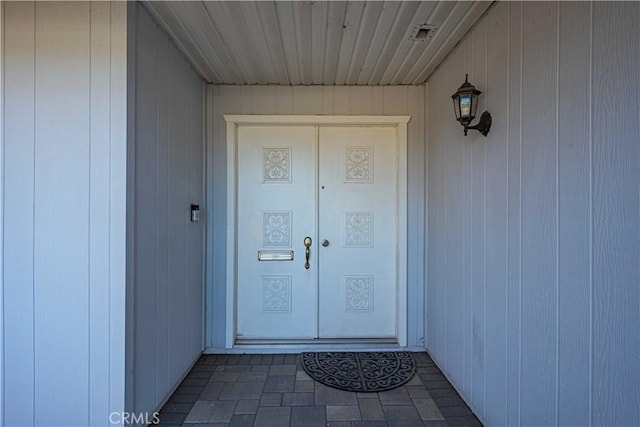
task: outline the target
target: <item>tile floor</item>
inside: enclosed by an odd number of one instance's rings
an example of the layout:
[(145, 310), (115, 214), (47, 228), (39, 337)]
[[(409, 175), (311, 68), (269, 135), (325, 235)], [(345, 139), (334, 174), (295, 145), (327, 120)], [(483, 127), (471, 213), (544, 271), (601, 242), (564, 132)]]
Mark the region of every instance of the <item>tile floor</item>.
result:
[(159, 413), (160, 424), (193, 427), (216, 426), (294, 427), (357, 427), (400, 426), (404, 427), (421, 426), (478, 426), (482, 425), (426, 353), (414, 353), (417, 367), (417, 372), (409, 383), (393, 390), (376, 393), (358, 393), (342, 391), (325, 386), (312, 380), (301, 368), (298, 354), (243, 355), (203, 355)]

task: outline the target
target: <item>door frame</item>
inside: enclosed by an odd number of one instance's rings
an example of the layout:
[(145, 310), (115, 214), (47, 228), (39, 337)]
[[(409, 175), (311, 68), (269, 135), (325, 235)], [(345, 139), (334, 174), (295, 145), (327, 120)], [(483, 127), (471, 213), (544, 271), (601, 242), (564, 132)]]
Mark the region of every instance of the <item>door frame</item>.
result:
[[(227, 237), (226, 252), (227, 256), (226, 269), (226, 311), (225, 346), (229, 349), (240, 346), (236, 345), (237, 305), (237, 262), (236, 258), (237, 238), (237, 213), (238, 129), (239, 125), (296, 125), (319, 126), (365, 126), (370, 127), (383, 126), (387, 127), (392, 126), (396, 129), (398, 187), (397, 196), (397, 224), (398, 228), (397, 243), (396, 334), (398, 347), (406, 347), (407, 343), (407, 170), (407, 125), (411, 117), (407, 116), (362, 115), (356, 116), (322, 115), (223, 115), (226, 122), (227, 138)], [(310, 346), (305, 344), (285, 343), (280, 342), (272, 344), (279, 349), (297, 349)], [(343, 340), (344, 344), (327, 344), (333, 347), (340, 348), (355, 344), (357, 340), (353, 342)], [(269, 348), (268, 341), (261, 348)], [(319, 345), (323, 341), (318, 339)]]

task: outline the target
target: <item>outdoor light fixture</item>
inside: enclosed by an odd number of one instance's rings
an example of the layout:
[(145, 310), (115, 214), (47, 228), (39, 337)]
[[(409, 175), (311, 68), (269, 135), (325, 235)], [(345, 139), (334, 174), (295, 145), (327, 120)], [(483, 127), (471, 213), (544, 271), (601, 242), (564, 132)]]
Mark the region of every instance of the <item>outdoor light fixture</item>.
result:
[(470, 126), (476, 114), (478, 102), (478, 96), (482, 93), (468, 82), (468, 73), (464, 82), (452, 96), (456, 118), (464, 127), (464, 134), (466, 137), (468, 129), (473, 129), (477, 130), (486, 137), (490, 129), (492, 120), (490, 114), (486, 111), (481, 115), (480, 120), (476, 125)]

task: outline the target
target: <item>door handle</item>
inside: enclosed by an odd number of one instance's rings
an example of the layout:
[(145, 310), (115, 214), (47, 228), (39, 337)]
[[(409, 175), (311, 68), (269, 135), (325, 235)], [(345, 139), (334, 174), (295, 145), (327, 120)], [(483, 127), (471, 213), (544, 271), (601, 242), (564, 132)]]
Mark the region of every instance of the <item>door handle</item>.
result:
[(310, 247), (312, 243), (312, 241), (311, 237), (306, 236), (308, 237), (305, 237), (303, 242), (305, 247), (305, 266), (304, 264), (305, 269), (309, 269), (310, 267), (310, 261), (309, 263), (310, 257)]

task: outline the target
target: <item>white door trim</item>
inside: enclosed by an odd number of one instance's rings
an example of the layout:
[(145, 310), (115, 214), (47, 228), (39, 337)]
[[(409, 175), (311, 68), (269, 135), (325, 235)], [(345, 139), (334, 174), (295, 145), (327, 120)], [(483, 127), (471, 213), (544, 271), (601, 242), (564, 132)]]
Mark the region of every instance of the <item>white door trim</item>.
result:
[(260, 125), (271, 124), (275, 125), (290, 124), (317, 126), (321, 125), (340, 126), (395, 126), (398, 149), (398, 190), (397, 211), (398, 217), (397, 264), (397, 301), (396, 320), (398, 345), (402, 347), (407, 346), (407, 182), (407, 125), (411, 116), (342, 116), (324, 115), (320, 116), (306, 115), (223, 115), (227, 125), (227, 229), (226, 310), (226, 335), (225, 340), (226, 348), (230, 349), (235, 347), (237, 315), (237, 288), (236, 284), (237, 278), (236, 242), (237, 230), (237, 180), (238, 160), (237, 156), (238, 134), (238, 125)]

